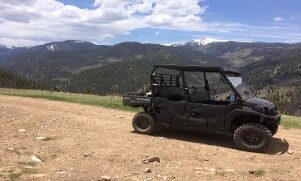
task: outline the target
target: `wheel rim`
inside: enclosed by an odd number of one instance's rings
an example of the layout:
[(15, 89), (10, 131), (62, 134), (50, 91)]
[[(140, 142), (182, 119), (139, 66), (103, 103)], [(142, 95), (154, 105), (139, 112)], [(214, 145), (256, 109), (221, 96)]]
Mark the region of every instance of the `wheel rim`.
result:
[(263, 142), (263, 137), (255, 132), (249, 132), (247, 133), (243, 136), (243, 140), (246, 144), (254, 146), (259, 145)]
[(138, 128), (143, 130), (147, 129), (150, 125), (149, 121), (145, 119), (139, 119), (137, 122), (137, 126)]

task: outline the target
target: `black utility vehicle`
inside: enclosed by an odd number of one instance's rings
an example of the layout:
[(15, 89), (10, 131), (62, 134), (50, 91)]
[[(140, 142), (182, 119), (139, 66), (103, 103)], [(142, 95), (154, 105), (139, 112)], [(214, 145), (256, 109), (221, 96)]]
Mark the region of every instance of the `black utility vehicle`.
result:
[(237, 88), (242, 85), (242, 80), (238, 72), (218, 67), (209, 67), (190, 65), (155, 65), (150, 77), (151, 83), (150, 92), (146, 93), (126, 93), (123, 97), (123, 104), (128, 106), (137, 107), (143, 107), (144, 111), (137, 114), (133, 119), (132, 123), (135, 131), (139, 133), (148, 134), (153, 134), (160, 125), (181, 128), (190, 128), (204, 131), (228, 134), (233, 135), (235, 142), (239, 148), (249, 151), (261, 151), (267, 146), (271, 139), (272, 135), (276, 134), (281, 117), (275, 105), (267, 100), (256, 98), (243, 99)]

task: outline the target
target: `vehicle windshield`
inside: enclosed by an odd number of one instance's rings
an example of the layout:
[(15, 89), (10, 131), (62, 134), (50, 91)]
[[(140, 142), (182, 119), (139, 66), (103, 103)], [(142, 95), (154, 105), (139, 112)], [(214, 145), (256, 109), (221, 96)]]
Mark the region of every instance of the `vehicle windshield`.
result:
[(227, 77), (235, 88), (238, 88), (241, 84), (242, 86), (242, 78), (239, 76), (227, 76)]
[(250, 90), (249, 92), (248, 87), (243, 80), (241, 76), (239, 76), (227, 75), (227, 77), (232, 84), (236, 89), (242, 97), (244, 99), (245, 99), (251, 96), (250, 94)]

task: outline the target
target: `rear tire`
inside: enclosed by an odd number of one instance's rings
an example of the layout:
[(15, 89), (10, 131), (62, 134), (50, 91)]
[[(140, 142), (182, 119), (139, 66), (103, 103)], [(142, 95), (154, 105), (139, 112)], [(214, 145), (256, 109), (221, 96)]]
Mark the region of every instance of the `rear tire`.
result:
[(239, 126), (235, 131), (234, 136), (234, 140), (237, 146), (241, 149), (246, 151), (259, 152), (263, 151), (268, 145), (270, 142), (272, 138), (272, 132), (266, 127), (265, 126), (258, 123), (249, 123)]
[(136, 132), (142, 134), (152, 134), (156, 131), (157, 127), (155, 120), (153, 116), (149, 114), (144, 112), (139, 112), (141, 113), (136, 114), (133, 119), (132, 121), (132, 125), (135, 131)]

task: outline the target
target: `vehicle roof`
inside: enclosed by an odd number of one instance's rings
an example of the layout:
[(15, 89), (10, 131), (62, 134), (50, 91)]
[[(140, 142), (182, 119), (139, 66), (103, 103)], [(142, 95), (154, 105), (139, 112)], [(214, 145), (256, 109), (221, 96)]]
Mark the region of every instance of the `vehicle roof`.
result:
[(193, 65), (185, 65), (167, 64), (159, 64), (157, 65), (153, 65), (154, 68), (161, 68), (174, 69), (186, 71), (197, 71), (214, 72), (223, 72), (227, 74), (232, 74), (236, 76), (240, 76), (240, 73), (234, 70), (227, 67), (211, 66)]

